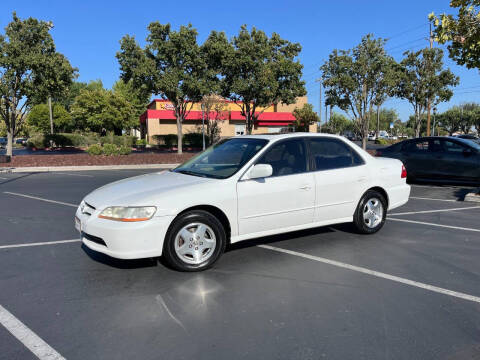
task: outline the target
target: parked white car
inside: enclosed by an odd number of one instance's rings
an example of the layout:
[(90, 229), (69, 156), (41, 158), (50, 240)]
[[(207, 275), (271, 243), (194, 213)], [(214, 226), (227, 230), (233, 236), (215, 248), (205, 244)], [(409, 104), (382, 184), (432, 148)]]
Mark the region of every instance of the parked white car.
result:
[(360, 233), (374, 234), (385, 224), (386, 212), (408, 202), (410, 186), (406, 184), (406, 172), (400, 160), (373, 157), (343, 137), (323, 134), (293, 133), (294, 134), (242, 136), (223, 140), (175, 169), (125, 179), (102, 187), (87, 195), (81, 203), (75, 215), (76, 228), (80, 231), (83, 243), (89, 248), (117, 258), (128, 259), (163, 256), (172, 267), (185, 271), (196, 271), (208, 268), (221, 256), (227, 244), (258, 237), (339, 223), (353, 222)]

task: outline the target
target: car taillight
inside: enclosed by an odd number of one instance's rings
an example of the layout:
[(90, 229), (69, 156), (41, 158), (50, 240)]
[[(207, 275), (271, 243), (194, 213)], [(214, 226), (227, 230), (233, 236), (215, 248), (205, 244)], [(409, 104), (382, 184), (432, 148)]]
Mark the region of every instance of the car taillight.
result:
[(401, 178), (407, 178), (407, 171), (404, 165), (402, 165)]
[(376, 150), (375, 155), (375, 156), (379, 157), (382, 156), (382, 152), (380, 150)]

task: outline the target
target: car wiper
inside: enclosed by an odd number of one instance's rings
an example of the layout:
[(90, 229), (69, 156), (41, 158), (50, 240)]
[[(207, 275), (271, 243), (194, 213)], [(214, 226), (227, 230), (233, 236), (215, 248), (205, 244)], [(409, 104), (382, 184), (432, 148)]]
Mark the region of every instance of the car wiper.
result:
[(200, 177), (207, 177), (206, 175), (202, 174), (187, 170), (176, 170), (176, 172), (184, 174), (189, 175)]
[(223, 179), (224, 177), (218, 175), (208, 174), (204, 174), (195, 172), (188, 170), (176, 170), (176, 172), (177, 172), (189, 175), (201, 177), (208, 178)]

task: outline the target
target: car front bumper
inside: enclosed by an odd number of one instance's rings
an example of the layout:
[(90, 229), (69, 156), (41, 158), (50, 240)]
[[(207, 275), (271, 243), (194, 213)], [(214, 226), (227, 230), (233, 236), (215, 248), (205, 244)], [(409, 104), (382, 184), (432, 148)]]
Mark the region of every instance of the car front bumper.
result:
[(81, 240), (84, 245), (93, 250), (100, 252), (115, 258), (124, 259), (135, 259), (161, 256), (162, 252), (164, 239), (169, 226), (174, 216), (166, 216), (154, 217), (150, 220), (138, 222), (124, 222), (108, 220), (99, 218), (96, 212), (91, 215), (82, 214), (78, 208), (75, 217), (75, 226), (80, 233)]

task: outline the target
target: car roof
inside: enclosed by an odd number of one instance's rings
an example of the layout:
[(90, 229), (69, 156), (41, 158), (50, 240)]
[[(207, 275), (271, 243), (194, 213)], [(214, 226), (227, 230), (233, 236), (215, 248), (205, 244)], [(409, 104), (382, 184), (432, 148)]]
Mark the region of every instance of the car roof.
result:
[(337, 138), (345, 140), (345, 137), (337, 135), (322, 133), (299, 132), (293, 133), (286, 133), (264, 134), (248, 135), (244, 135), (241, 137), (248, 138), (261, 139), (272, 140), (276, 141), (282, 139), (301, 137), (326, 137)]

